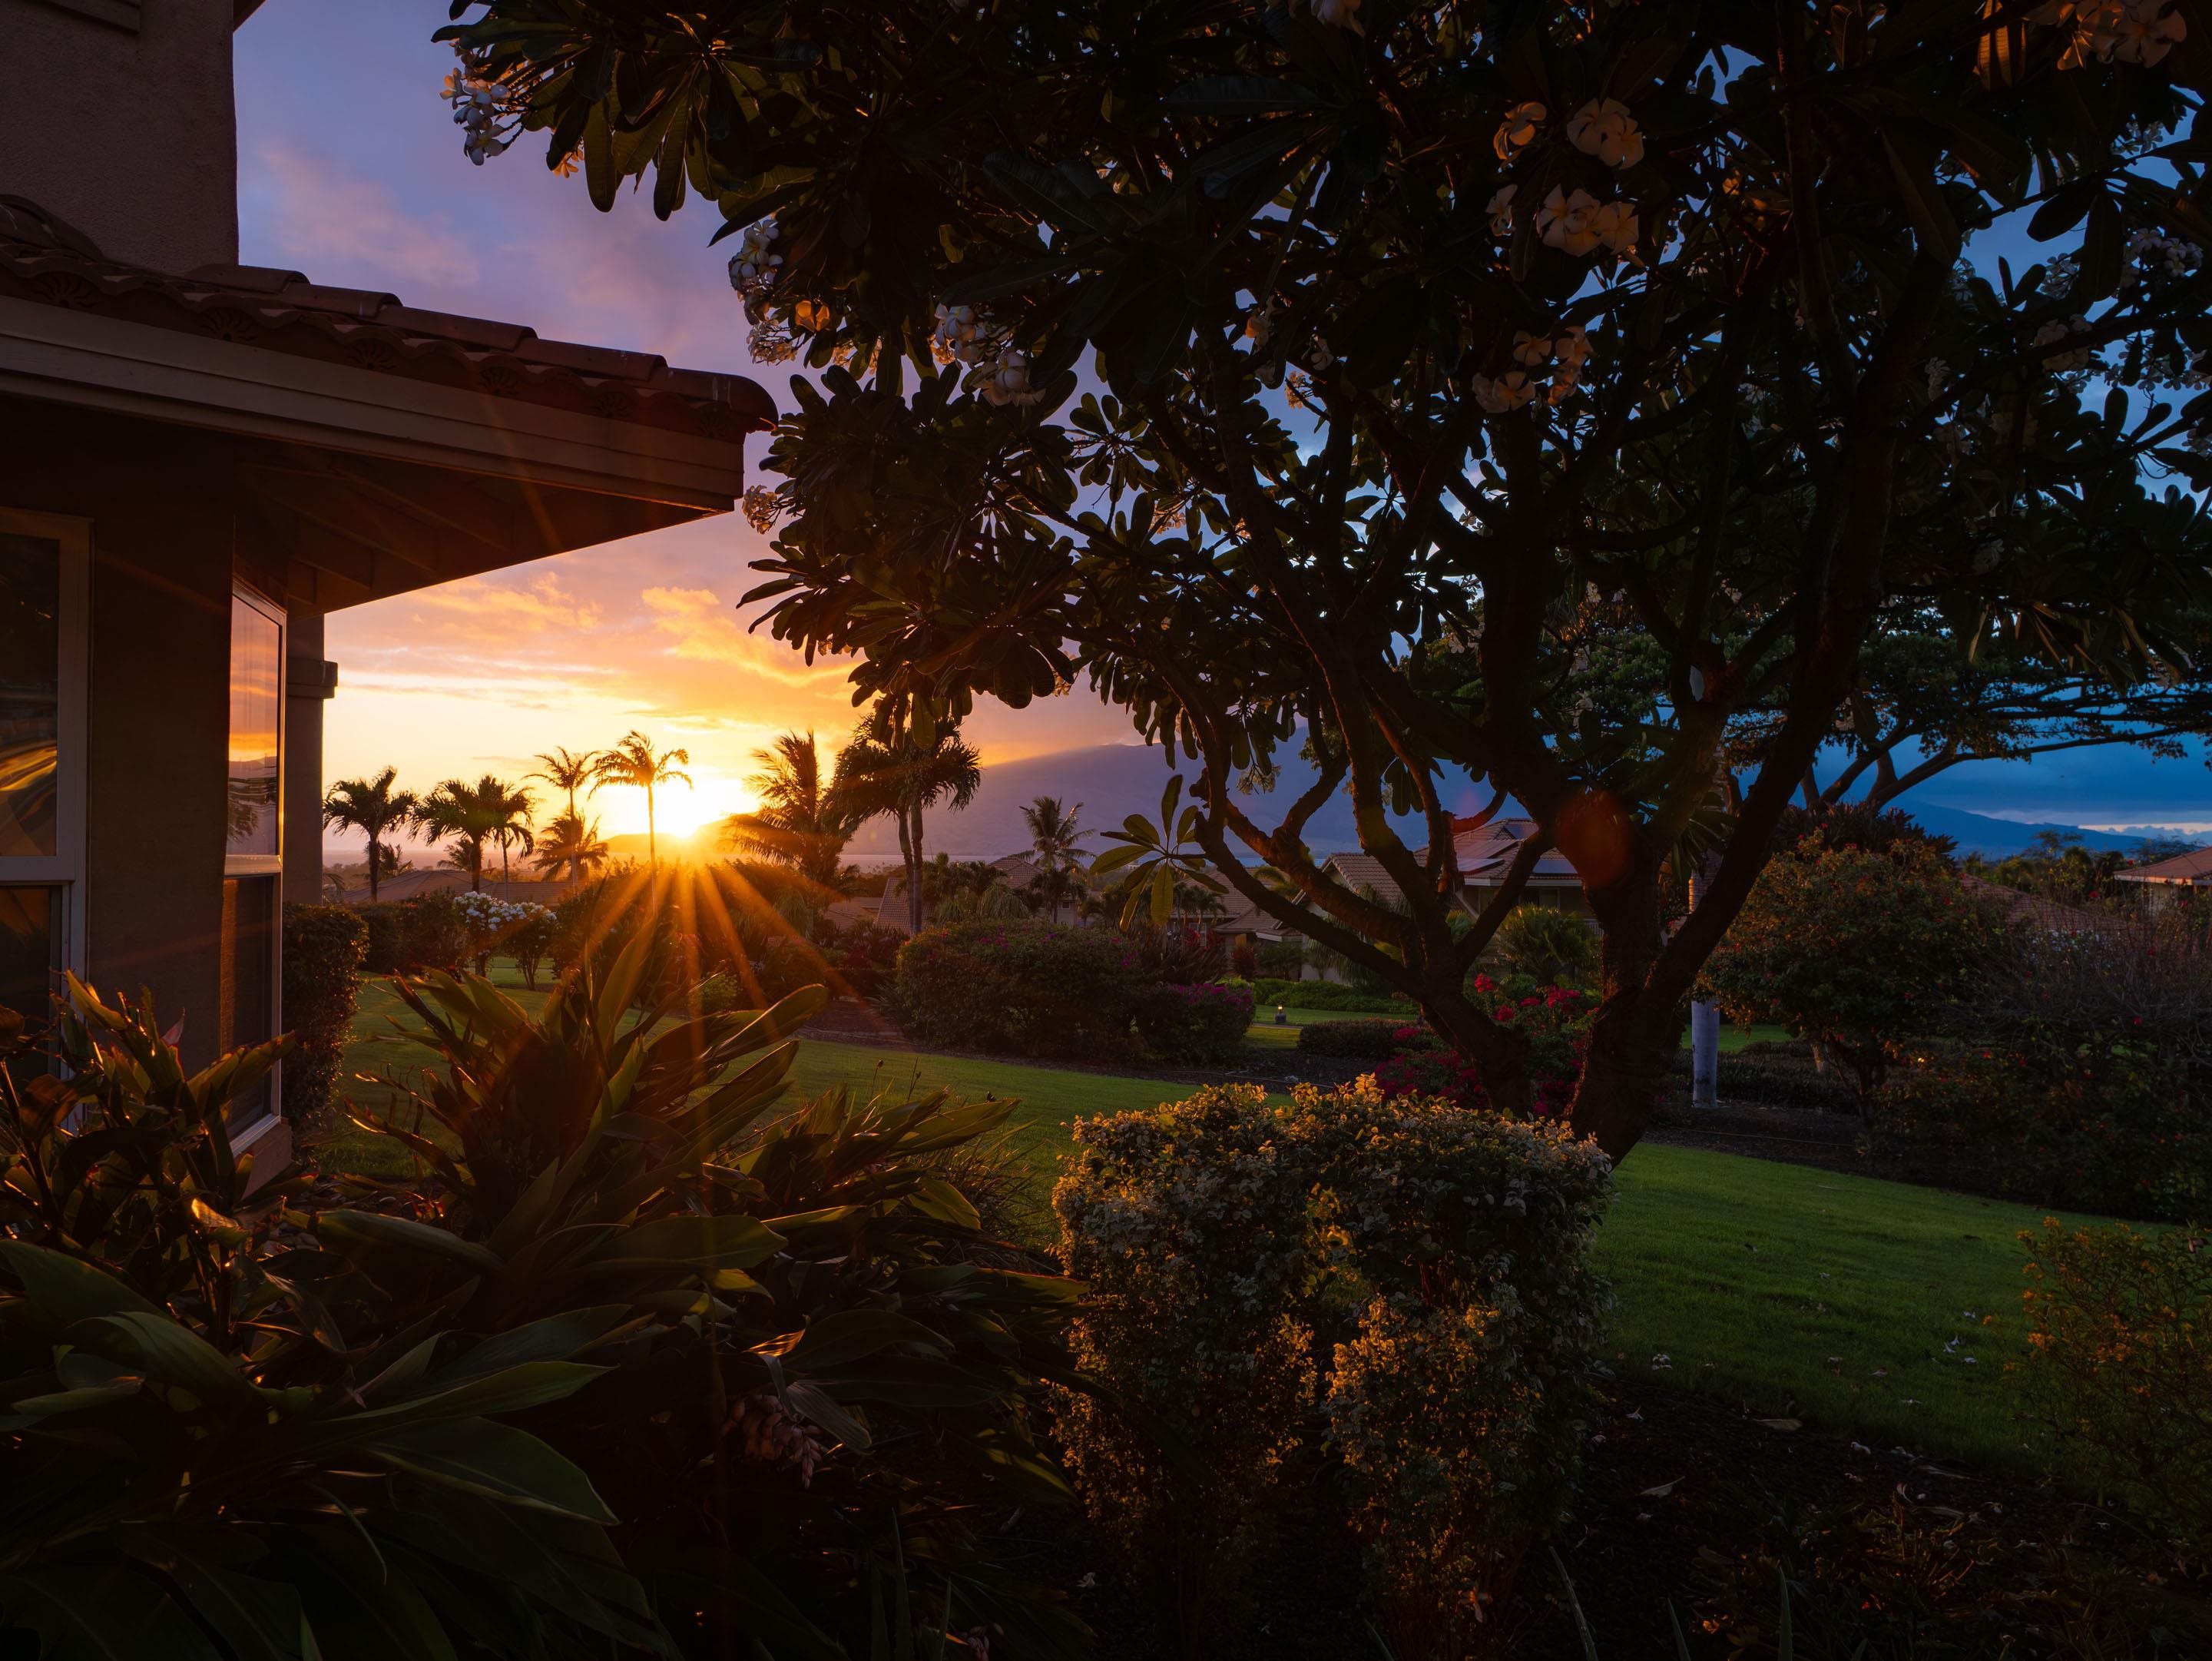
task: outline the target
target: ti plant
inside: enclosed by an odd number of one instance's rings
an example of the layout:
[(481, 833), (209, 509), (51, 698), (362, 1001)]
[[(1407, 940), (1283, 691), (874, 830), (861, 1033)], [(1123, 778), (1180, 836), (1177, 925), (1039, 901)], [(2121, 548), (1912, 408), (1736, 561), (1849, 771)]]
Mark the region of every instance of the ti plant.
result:
[(111, 1007), (72, 979), (53, 1038), (67, 1075), (46, 1073), (17, 1021), (7, 1024), (0, 1131), (0, 1652), (29, 1632), (48, 1661), (137, 1656), (204, 1661), (454, 1655), (454, 1634), (477, 1622), (511, 1640), (487, 1646), (496, 1655), (580, 1653), (590, 1640), (666, 1648), (605, 1531), (614, 1518), (577, 1465), (510, 1418), (571, 1395), (604, 1369), (577, 1359), (626, 1315), (521, 1325), (491, 1340), (376, 1322), (318, 1286), (327, 1256), (271, 1221), (235, 1215), (249, 1166), (232, 1153), (224, 1113), (270, 1069), (282, 1045), (239, 1052), (189, 1075), (146, 1005)]

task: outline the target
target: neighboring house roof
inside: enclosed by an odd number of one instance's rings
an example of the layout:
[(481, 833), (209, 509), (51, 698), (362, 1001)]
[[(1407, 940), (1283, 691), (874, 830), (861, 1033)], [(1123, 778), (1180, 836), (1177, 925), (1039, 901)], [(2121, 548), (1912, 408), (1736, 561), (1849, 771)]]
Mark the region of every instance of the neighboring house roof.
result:
[(2130, 927), (2125, 921), (2110, 915), (2062, 903), (1963, 873), (1960, 879), (1969, 897), (1999, 909), (2007, 922), (2027, 925), (2061, 934), (2112, 934)]
[[(1454, 851), (1464, 887), (1493, 887), (1501, 883), (1522, 843), (1535, 830), (1534, 822), (1526, 819), (1500, 819), (1481, 823), (1462, 818), (1455, 822)], [(1399, 903), (1401, 891), (1377, 857), (1362, 852), (1344, 852), (1329, 855), (1322, 864), (1354, 891), (1369, 887), (1386, 903)], [(1569, 861), (1556, 849), (1547, 849), (1539, 857), (1528, 879), (1530, 887), (1580, 887), (1580, 878)], [(1414, 850), (1414, 858), (1425, 861), (1426, 847)]]
[(319, 285), (296, 271), (249, 265), (210, 265), (179, 276), (116, 262), (64, 222), (22, 198), (0, 195), (0, 295), (484, 394), (713, 439), (737, 439), (774, 424), (774, 403), (757, 384), (739, 376), (673, 368), (658, 356), (541, 338), (528, 326), (407, 307), (392, 294)]
[(2117, 872), (2119, 880), (2148, 884), (2212, 885), (2212, 846), (2196, 849), (2152, 864)]

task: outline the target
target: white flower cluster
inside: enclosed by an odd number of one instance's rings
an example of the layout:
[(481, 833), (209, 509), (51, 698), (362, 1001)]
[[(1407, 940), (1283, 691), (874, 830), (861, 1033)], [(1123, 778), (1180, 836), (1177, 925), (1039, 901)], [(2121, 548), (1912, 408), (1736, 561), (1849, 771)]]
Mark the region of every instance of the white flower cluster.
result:
[[(1545, 245), (1580, 258), (1603, 249), (1610, 255), (1633, 259), (1640, 228), (1637, 204), (1628, 198), (1602, 203), (1588, 191), (1555, 184), (1536, 210), (1535, 228)], [(1574, 148), (1617, 170), (1634, 167), (1643, 161), (1646, 149), (1640, 127), (1627, 106), (1616, 99), (1599, 98), (1589, 100), (1567, 120), (1565, 135)], [(1511, 162), (1539, 138), (1550, 113), (1544, 104), (1531, 100), (1516, 105), (1506, 113), (1493, 137), (1493, 149), (1501, 161)], [(1486, 206), (1492, 234), (1504, 238), (1512, 230), (1519, 186), (1509, 181), (1497, 189)]]
[(782, 256), (771, 251), (780, 234), (773, 214), (746, 226), (740, 246), (727, 265), (731, 287), (744, 298), (748, 315), (757, 323), (761, 320), (760, 308), (783, 263)]
[[(1516, 333), (1511, 354), (1517, 367), (1495, 378), (1477, 374), (1472, 386), (1479, 404), (1488, 413), (1502, 415), (1531, 403), (1541, 388), (1547, 403), (1555, 407), (1565, 400), (1579, 382), (1592, 350), (1585, 332), (1578, 326), (1570, 326), (1553, 334), (1534, 334), (1522, 330)], [(1548, 365), (1552, 368), (1547, 389), (1540, 372)]]
[(1640, 226), (1636, 204), (1626, 199), (1602, 204), (1579, 187), (1569, 194), (1556, 185), (1536, 211), (1536, 227), (1540, 239), (1546, 245), (1580, 258), (1603, 247), (1611, 254), (1633, 258)]
[[(2091, 330), (2092, 326), (2087, 317), (2078, 314), (2065, 323), (2054, 319), (2039, 326), (2032, 343), (2039, 350), (2060, 344)], [(2094, 348), (2081, 344), (2066, 350), (2045, 353), (2042, 361), (2045, 367), (2063, 374), (2087, 368), (2094, 355)]]
[(454, 123), (465, 128), (464, 152), (471, 162), (480, 167), (488, 158), (500, 155), (508, 147), (508, 142), (498, 136), (497, 125), (502, 113), (500, 90), (495, 83), (468, 76), (465, 70), (451, 77), (447, 87)]
[(1613, 98), (1593, 99), (1569, 119), (1566, 129), (1567, 138), (1580, 150), (1617, 169), (1635, 166), (1644, 159), (1644, 143), (1638, 125), (1626, 105)]
[(1042, 401), (1043, 392), (1030, 384), (1028, 355), (1012, 345), (1006, 333), (993, 329), (970, 306), (939, 304), (935, 309), (937, 326), (932, 336), (932, 352), (940, 363), (957, 362), (984, 370), (975, 391), (985, 401), (996, 405), (1030, 406)]
[(2170, 237), (2144, 227), (2131, 232), (2127, 241), (2127, 253), (2131, 267), (2121, 278), (2121, 287), (2131, 285), (2142, 274), (2179, 278), (2194, 272), (2201, 259), (2202, 250), (2186, 238)]
[(458, 896), (455, 903), (473, 934), (481, 939), (497, 939), (541, 916), (550, 915), (549, 909), (531, 901), (504, 901), (489, 894), (472, 891)]

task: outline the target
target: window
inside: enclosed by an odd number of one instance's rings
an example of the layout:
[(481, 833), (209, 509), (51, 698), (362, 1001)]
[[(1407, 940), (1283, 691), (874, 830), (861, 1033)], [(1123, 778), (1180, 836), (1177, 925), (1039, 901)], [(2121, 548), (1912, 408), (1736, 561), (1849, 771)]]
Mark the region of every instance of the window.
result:
[(82, 967), (85, 700), (89, 536), (86, 521), (0, 509), (0, 1004), (43, 1018), (62, 969)]
[[(276, 1035), (281, 1016), (277, 996), (280, 941), (276, 925), (281, 867), (281, 727), (283, 707), (284, 612), (259, 596), (240, 588), (234, 592), (230, 635), (226, 857), (218, 942), (219, 966), (216, 1045), (220, 1053), (266, 1041)], [(232, 1105), (230, 1122), (234, 1130), (269, 1119), (276, 1097), (273, 1074)]]

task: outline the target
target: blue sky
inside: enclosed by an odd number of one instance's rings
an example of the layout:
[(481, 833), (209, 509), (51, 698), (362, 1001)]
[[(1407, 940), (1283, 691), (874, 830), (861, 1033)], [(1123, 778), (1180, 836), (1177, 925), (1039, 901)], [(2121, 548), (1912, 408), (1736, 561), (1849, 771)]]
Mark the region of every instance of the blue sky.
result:
[[(530, 143), (480, 168), (468, 164), (438, 89), (453, 58), (429, 39), (447, 16), (444, 0), (270, 0), (236, 37), (243, 259), (303, 271), (319, 282), (392, 291), (411, 304), (529, 324), (542, 335), (649, 351), (690, 367), (748, 373), (744, 324), (709, 237), (716, 222), (695, 207), (664, 225), (634, 196), (599, 216), (575, 181), (554, 179)], [(601, 747), (633, 726), (692, 750), (700, 788), (674, 807), (680, 823), (742, 806), (749, 751), (787, 727), (842, 733), (852, 718), (840, 668), (806, 665), (763, 636), (746, 634), (735, 607), (763, 540), (735, 516), (580, 552), (333, 616), (329, 637), (343, 679), (329, 715), (327, 767), (334, 778), (392, 763), (413, 783), (490, 770), (517, 776), (547, 746)], [(1921, 792), (1922, 800), (2001, 816), (2105, 826), (2167, 824), (2212, 831), (2212, 779), (2201, 747), (2196, 758), (2157, 764), (2133, 751), (2089, 751), (1957, 769)], [(1124, 719), (1080, 694), (1014, 712), (987, 705), (970, 725), (989, 762), (1130, 738)], [(605, 800), (610, 830), (632, 828), (612, 795)], [(788, 401), (783, 370), (758, 376), (780, 401)]]

